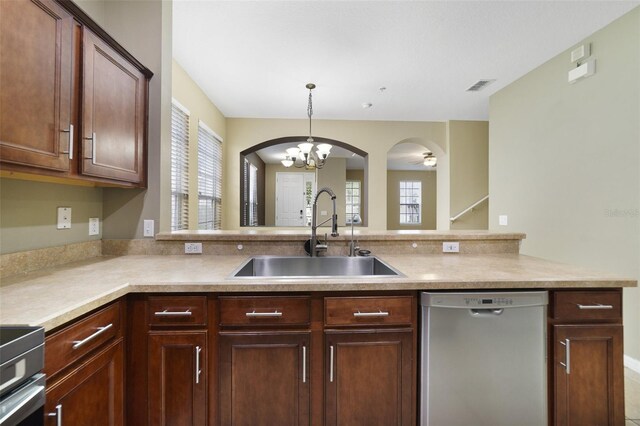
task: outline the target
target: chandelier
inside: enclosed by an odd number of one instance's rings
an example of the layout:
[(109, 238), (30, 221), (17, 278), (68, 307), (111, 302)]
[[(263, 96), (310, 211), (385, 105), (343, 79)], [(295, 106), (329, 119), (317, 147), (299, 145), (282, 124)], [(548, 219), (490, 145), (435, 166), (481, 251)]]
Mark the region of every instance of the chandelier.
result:
[[(298, 144), (297, 147), (293, 147), (286, 149), (285, 159), (281, 160), (282, 165), (288, 168), (292, 166), (297, 168), (314, 169), (321, 169), (325, 164), (327, 157), (329, 156), (332, 145), (324, 143), (315, 146), (312, 134), (312, 117), (313, 113), (312, 100), (312, 90), (316, 87), (314, 83), (310, 83), (305, 86), (309, 91), (307, 114), (309, 118), (309, 136), (306, 142)], [(314, 153), (314, 148), (316, 149)]]

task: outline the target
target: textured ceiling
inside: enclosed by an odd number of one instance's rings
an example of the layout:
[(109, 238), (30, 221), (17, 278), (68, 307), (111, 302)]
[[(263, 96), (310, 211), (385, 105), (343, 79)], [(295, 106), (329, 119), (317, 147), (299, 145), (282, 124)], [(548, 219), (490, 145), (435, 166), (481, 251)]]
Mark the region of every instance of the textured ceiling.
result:
[[(209, 1), (173, 0), (173, 56), (227, 117), (306, 118), (307, 94), (305, 83), (314, 82), (314, 119), (410, 120), (487, 119), (490, 95), (638, 5), (639, 1), (426, 1)], [(479, 79), (497, 79), (478, 94), (464, 91)], [(365, 102), (374, 104), (370, 109), (361, 108)]]

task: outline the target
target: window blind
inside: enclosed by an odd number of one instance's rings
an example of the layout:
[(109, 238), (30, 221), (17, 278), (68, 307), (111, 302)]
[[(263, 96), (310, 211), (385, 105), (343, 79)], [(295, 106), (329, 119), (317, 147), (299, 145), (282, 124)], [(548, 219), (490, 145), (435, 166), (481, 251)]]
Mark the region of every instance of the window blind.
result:
[(180, 230), (188, 228), (188, 167), (189, 145), (189, 112), (173, 100), (172, 105), (171, 134), (171, 230)]
[(198, 221), (199, 229), (221, 229), (222, 177), (222, 142), (216, 137), (214, 132), (207, 127), (204, 123), (199, 122), (198, 131)]

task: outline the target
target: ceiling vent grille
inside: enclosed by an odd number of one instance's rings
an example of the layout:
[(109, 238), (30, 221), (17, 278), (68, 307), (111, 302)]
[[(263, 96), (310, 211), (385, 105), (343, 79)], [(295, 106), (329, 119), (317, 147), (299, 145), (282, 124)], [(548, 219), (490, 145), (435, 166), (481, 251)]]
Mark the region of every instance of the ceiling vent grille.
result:
[(466, 91), (471, 92), (475, 92), (479, 91), (483, 89), (488, 85), (495, 81), (495, 79), (489, 79), (485, 80), (479, 80), (467, 89), (466, 90)]

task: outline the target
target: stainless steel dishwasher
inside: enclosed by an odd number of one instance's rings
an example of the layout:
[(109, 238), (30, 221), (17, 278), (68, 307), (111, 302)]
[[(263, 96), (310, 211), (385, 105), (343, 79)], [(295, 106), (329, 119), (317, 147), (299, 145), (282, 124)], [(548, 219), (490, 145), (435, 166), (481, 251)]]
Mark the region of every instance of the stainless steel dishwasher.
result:
[(548, 292), (535, 292), (491, 292), (437, 293), (425, 292), (421, 294), (422, 316), (421, 357), (421, 426), (547, 426), (546, 311)]

